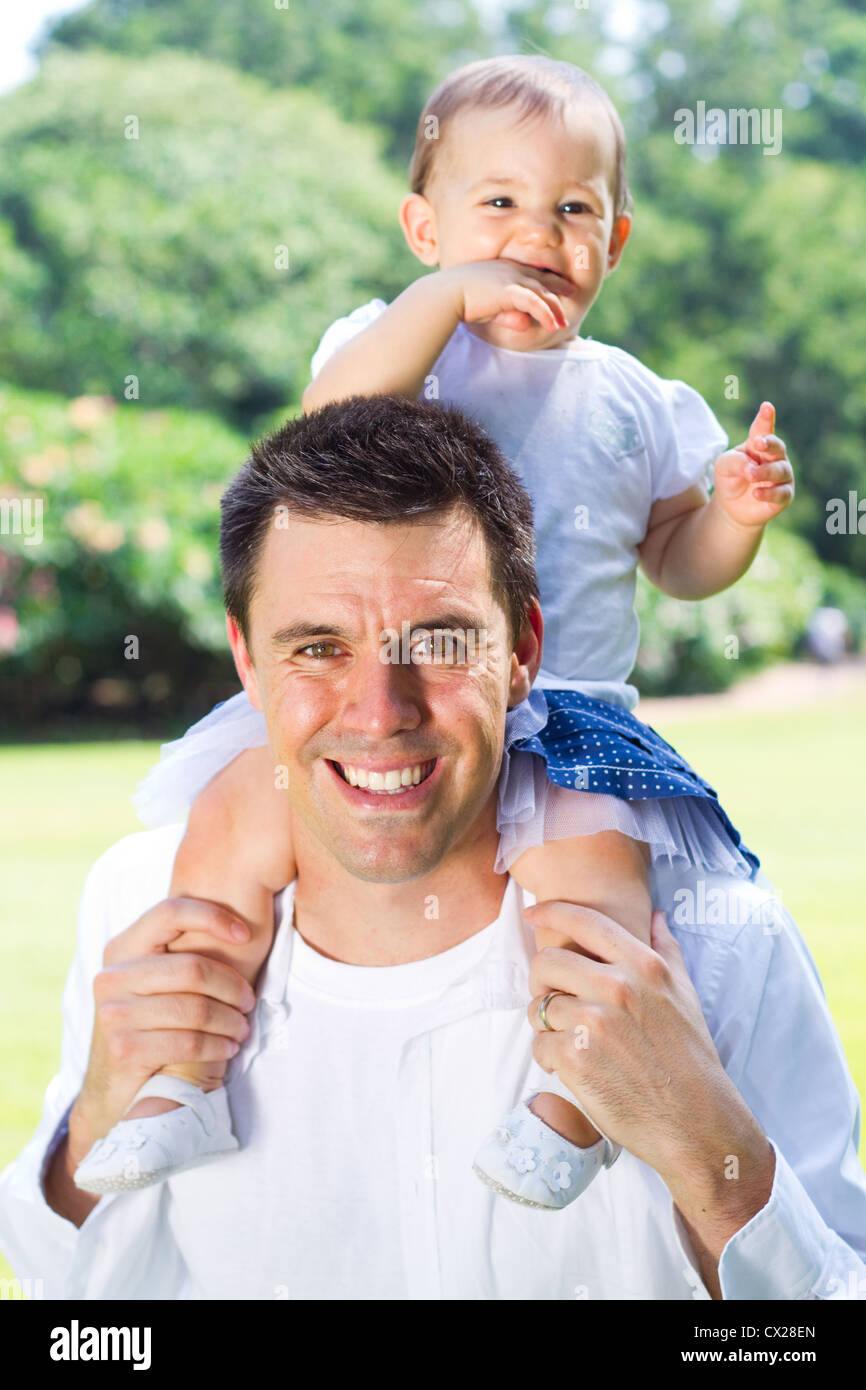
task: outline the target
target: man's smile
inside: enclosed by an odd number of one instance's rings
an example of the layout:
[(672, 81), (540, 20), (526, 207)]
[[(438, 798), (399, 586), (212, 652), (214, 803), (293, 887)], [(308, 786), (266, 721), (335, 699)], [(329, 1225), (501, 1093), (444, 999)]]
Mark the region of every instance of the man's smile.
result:
[(438, 774), (443, 762), (439, 757), (427, 761), (383, 764), (376, 767), (359, 763), (338, 762), (332, 759), (323, 760), (332, 770), (337, 783), (353, 804), (360, 806), (376, 805), (377, 810), (382, 808), (384, 796), (390, 798), (389, 804), (399, 803), (400, 809), (409, 809), (426, 800), (432, 785), (439, 781)]
[(353, 764), (334, 762), (335, 767), (349, 784), (376, 792), (391, 793), (400, 793), (408, 787), (420, 784), (433, 770), (436, 760), (432, 759), (425, 762), (377, 769)]

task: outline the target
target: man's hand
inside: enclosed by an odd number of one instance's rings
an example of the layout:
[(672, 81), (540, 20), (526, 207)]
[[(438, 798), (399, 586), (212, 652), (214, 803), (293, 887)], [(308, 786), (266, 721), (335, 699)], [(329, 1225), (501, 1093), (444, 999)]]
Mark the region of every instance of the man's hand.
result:
[(216, 904), (189, 897), (163, 900), (107, 945), (102, 970), (94, 980), (95, 1017), (89, 1064), (80, 1093), (70, 1113), (70, 1148), (78, 1159), (121, 1118), (140, 1086), (164, 1065), (185, 1062), (208, 1062), (223, 1067), (250, 1032), (245, 1014), (255, 1006), (255, 992), (234, 968), (217, 960), (187, 952), (170, 952), (167, 947), (186, 931), (206, 932), (217, 942), (237, 944), (249, 937), (249, 928)]
[(255, 1006), (255, 992), (232, 966), (191, 952), (169, 951), (169, 946), (188, 931), (207, 932), (215, 942), (228, 942), (236, 946), (249, 938), (249, 928), (224, 908), (202, 900), (177, 897), (159, 903), (106, 945), (102, 970), (94, 980), (95, 1016), (87, 1074), (69, 1115), (68, 1132), (55, 1151), (42, 1183), (46, 1200), (56, 1213), (80, 1227), (101, 1199), (74, 1186), (74, 1172), (92, 1146), (120, 1120), (141, 1085), (164, 1065), (187, 1061), (208, 1062), (222, 1070), (250, 1030), (244, 1014)]
[(751, 425), (747, 439), (715, 460), (714, 497), (732, 522), (744, 527), (762, 527), (791, 504), (794, 496), (794, 476), (784, 442), (773, 433), (775, 426), (775, 411), (772, 403), (764, 402)]
[[(543, 949), (533, 960), (530, 978), (533, 999), (527, 1012), (536, 1034), (532, 1053), (545, 1071), (556, 1072), (600, 1130), (654, 1168), (665, 1181), (693, 1236), (694, 1250), (710, 1253), (703, 1277), (712, 1288), (716, 1263), (728, 1239), (767, 1203), (772, 1187), (774, 1160), (770, 1143), (722, 1066), (679, 947), (660, 912), (653, 913), (651, 948), (602, 913), (563, 902), (544, 902), (525, 911), (533, 928), (546, 927), (570, 936), (586, 954), (560, 949)], [(552, 991), (563, 991), (549, 1002), (546, 1012), (551, 1031), (543, 1030), (537, 1015), (542, 998)]]

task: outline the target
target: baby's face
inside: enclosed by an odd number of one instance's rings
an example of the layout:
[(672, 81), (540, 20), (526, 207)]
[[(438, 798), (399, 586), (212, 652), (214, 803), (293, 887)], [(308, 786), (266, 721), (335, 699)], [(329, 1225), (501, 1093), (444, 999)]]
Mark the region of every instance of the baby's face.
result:
[(535, 324), (522, 333), (493, 323), (470, 325), (472, 332), (498, 346), (526, 350), (554, 347), (576, 336), (607, 275), (616, 265), (629, 230), (629, 218), (614, 218), (615, 138), (613, 127), (601, 103), (590, 99), (562, 119), (542, 117), (521, 121), (516, 110), (471, 109), (459, 112), (447, 128), (425, 196), (432, 208), (439, 268), (445, 269), (472, 261), (501, 258), (554, 271), (572, 281), (576, 293), (560, 298), (567, 320), (567, 328), (553, 331)]

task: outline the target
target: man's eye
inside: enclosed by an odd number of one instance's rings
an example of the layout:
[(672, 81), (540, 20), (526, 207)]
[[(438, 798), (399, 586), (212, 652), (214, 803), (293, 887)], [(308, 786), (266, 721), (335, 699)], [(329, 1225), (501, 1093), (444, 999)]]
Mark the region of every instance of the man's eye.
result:
[(412, 650), (412, 658), (414, 662), (426, 661), (432, 659), (434, 646), (434, 640), (432, 635), (428, 635), (423, 638), (419, 639), (413, 643)]
[(320, 641), (308, 645), (299, 652), (300, 655), (310, 654), (316, 659), (324, 659), (339, 650), (334, 643), (324, 641)]
[(442, 629), (427, 634), (414, 644), (413, 651), (418, 654), (413, 658), (416, 662), (427, 661), (443, 664), (463, 663), (467, 655), (467, 645), (465, 637), (462, 633), (450, 630)]

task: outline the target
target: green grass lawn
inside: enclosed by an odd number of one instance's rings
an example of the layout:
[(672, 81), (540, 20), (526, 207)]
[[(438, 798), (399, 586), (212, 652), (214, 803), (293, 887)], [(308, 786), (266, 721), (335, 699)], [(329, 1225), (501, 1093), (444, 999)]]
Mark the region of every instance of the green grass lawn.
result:
[[(866, 854), (862, 781), (866, 743), (866, 708), (862, 690), (809, 706), (680, 723), (657, 720), (656, 727), (713, 786), (747, 845), (760, 857), (763, 870), (773, 882), (805, 938), (816, 961), (861, 1099), (866, 1097)], [(866, 1136), (861, 1135), (860, 1158), (866, 1158)]]
[[(747, 844), (761, 856), (764, 869), (779, 888), (815, 956), (858, 1089), (866, 1095), (866, 931), (863, 926), (866, 877), (860, 781), (866, 724), (862, 695), (854, 694), (799, 708), (679, 723), (656, 719), (657, 728), (712, 782)], [(59, 1062), (61, 988), (74, 948), (76, 902), (88, 865), (113, 841), (138, 827), (128, 795), (156, 757), (158, 745), (142, 742), (0, 748), (0, 868), (3, 890), (0, 906), (0, 1056), (4, 1057), (0, 1113), (0, 1168), (10, 1161), (31, 1136), (40, 1113), (44, 1090)], [(0, 1257), (0, 1276), (10, 1274)]]

